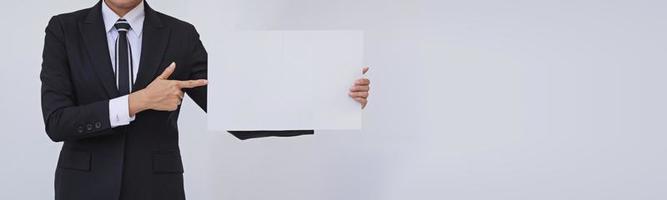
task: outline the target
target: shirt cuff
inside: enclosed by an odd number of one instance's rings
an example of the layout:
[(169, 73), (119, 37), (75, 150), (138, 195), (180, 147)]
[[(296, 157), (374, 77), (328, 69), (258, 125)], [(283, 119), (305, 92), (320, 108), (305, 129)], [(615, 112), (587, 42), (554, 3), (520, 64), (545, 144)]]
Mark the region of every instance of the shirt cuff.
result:
[(109, 100), (109, 114), (110, 124), (112, 128), (120, 126), (128, 125), (130, 122), (134, 120), (136, 116), (129, 117), (129, 111), (128, 94), (123, 96), (119, 97)]

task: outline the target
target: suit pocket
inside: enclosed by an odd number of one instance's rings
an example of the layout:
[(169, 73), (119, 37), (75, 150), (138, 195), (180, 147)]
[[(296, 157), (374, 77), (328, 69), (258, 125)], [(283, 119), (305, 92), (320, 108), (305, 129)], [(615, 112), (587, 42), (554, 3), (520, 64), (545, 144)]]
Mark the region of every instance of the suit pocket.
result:
[(63, 152), (61, 153), (59, 165), (61, 168), (68, 169), (84, 171), (90, 171), (91, 169), (91, 159), (92, 155), (90, 152), (80, 151), (67, 150), (63, 150)]
[(183, 173), (183, 168), (180, 153), (177, 151), (163, 151), (159, 152), (153, 152), (152, 158), (153, 172), (158, 174), (163, 173)]

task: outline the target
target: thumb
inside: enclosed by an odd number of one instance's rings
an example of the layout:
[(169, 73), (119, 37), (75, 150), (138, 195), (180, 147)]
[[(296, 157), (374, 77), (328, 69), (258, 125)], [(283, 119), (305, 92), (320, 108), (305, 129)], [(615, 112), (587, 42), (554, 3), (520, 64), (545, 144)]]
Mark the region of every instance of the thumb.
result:
[(362, 69), (362, 74), (366, 74), (368, 72), (369, 68), (368, 66), (364, 67)]
[(172, 62), (156, 79), (160, 79), (164, 80), (169, 79), (169, 76), (174, 72), (176, 64), (174, 63), (176, 62)]

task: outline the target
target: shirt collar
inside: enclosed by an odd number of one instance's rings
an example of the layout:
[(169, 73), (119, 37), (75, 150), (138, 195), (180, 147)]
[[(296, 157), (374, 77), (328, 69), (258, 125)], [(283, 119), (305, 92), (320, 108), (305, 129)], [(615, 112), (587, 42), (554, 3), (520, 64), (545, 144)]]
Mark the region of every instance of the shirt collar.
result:
[[(132, 30), (136, 31), (137, 33), (141, 33), (143, 26), (143, 22), (145, 17), (144, 2), (145, 1), (141, 1), (141, 3), (127, 13), (122, 18), (127, 20)], [(120, 19), (121, 17), (117, 15), (114, 11), (109, 8), (105, 2), (102, 2), (102, 10), (103, 18), (105, 26), (105, 31), (108, 32), (114, 29), (114, 25), (118, 19)]]

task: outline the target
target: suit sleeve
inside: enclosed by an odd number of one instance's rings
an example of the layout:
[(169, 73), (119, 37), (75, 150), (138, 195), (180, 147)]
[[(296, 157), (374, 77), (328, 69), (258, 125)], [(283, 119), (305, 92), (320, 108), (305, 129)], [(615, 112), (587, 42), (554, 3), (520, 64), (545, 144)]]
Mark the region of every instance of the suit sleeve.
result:
[(64, 33), (61, 25), (57, 17), (53, 17), (50, 21), (45, 31), (46, 33), (43, 54), (43, 60), (40, 74), (41, 84), (41, 103), (46, 132), (51, 139), (56, 142), (79, 139), (103, 135), (111, 133), (110, 129), (109, 114), (109, 101), (107, 100), (81, 105), (76, 101), (75, 94), (70, 76), (67, 54), (64, 41)]
[[(192, 55), (189, 60), (189, 64), (192, 68), (189, 78), (190, 80), (199, 79), (207, 79), (207, 53), (202, 43), (196, 30), (192, 27), (194, 38), (193, 40), (194, 46)], [(233, 135), (239, 139), (243, 140), (248, 139), (255, 138), (276, 136), (277, 137), (287, 137), (311, 134), (313, 134), (314, 130), (285, 130), (283, 131), (228, 131)], [(185, 91), (196, 103), (201, 108), (206, 112), (207, 110), (207, 86), (201, 87), (190, 89), (186, 89)]]

